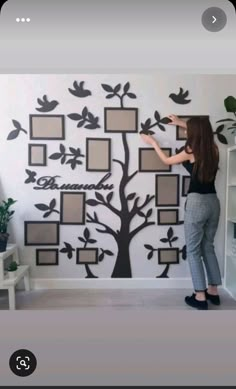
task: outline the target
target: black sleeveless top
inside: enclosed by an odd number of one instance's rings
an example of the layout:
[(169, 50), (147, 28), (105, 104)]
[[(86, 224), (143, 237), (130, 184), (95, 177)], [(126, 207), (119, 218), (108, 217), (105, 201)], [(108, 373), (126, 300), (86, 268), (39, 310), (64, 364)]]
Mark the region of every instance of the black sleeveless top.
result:
[(198, 174), (194, 175), (193, 172), (194, 162), (192, 163), (189, 161), (185, 161), (184, 160), (183, 165), (190, 174), (191, 176), (189, 188), (188, 193), (196, 193), (203, 194), (216, 193), (215, 184), (215, 177), (214, 180), (208, 183), (202, 183), (198, 180), (197, 175)]

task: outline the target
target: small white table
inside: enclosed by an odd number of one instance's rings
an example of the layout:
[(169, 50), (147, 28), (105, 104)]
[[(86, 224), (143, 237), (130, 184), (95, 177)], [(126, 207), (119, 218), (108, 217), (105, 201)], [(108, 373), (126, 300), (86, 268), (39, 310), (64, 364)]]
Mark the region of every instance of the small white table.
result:
[[(17, 246), (16, 244), (8, 244), (5, 252), (0, 252), (0, 289), (7, 289), (9, 297), (9, 306), (10, 310), (16, 310), (15, 299), (15, 287), (18, 282), (23, 278), (24, 278), (25, 291), (30, 291), (29, 272), (29, 265), (20, 265)], [(16, 261), (19, 265), (16, 274), (15, 278), (9, 278), (7, 274), (5, 274), (4, 269), (4, 261), (12, 255), (13, 261)]]

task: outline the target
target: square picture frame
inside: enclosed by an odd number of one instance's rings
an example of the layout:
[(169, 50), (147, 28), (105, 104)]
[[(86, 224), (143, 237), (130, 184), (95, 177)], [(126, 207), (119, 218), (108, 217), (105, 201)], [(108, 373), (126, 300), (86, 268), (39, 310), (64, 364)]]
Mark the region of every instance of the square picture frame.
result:
[(104, 133), (138, 133), (138, 108), (134, 108), (128, 107), (130, 108), (108, 107), (104, 107)]
[(30, 140), (65, 140), (65, 115), (56, 115), (48, 114), (46, 115), (32, 114), (29, 116), (30, 120)]

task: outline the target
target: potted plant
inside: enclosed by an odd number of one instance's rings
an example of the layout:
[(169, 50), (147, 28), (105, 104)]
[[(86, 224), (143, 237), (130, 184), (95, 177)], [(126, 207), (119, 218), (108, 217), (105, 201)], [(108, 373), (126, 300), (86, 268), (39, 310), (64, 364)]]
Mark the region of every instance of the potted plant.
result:
[(8, 267), (7, 270), (9, 274), (9, 278), (14, 278), (16, 275), (17, 270), (18, 266), (19, 265), (15, 262), (17, 261), (12, 261)]
[(9, 234), (7, 230), (8, 228), (8, 224), (13, 215), (15, 211), (11, 210), (10, 211), (11, 206), (17, 201), (10, 198), (8, 198), (5, 202), (5, 200), (0, 203), (0, 252), (2, 252), (6, 251), (7, 244), (9, 236)]

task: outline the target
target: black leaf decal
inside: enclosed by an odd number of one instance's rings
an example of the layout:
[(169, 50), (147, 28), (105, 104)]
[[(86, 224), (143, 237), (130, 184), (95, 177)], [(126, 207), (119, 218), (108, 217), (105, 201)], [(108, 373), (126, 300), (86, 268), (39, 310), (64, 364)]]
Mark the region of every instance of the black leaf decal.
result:
[(81, 115), (76, 113), (71, 113), (73, 114), (69, 114), (68, 117), (72, 120), (73, 120), (77, 121), (82, 119), (82, 116)]
[(95, 206), (99, 204), (101, 204), (95, 200), (91, 199), (89, 200), (87, 200), (86, 203), (91, 206)]
[(103, 197), (99, 192), (95, 192), (95, 195), (98, 200), (102, 202), (104, 202), (104, 198)]
[(111, 94), (109, 94), (105, 97), (108, 99), (112, 98), (116, 95), (113, 93)]
[(146, 216), (148, 219), (152, 214), (153, 210), (151, 209), (149, 209)]
[(12, 140), (17, 138), (20, 132), (21, 131), (17, 129), (12, 131), (11, 131), (8, 136), (7, 139), (8, 140)]
[(141, 211), (138, 211), (137, 214), (141, 217), (145, 218), (145, 214)]
[(153, 247), (151, 245), (147, 244), (145, 244), (144, 247), (149, 250), (153, 250)]
[(137, 98), (135, 94), (133, 93), (129, 93), (131, 92), (127, 93), (127, 95), (128, 97), (133, 99)]
[(102, 84), (103, 89), (107, 92), (111, 92), (109, 93), (114, 92), (112, 87), (110, 85), (106, 84)]
[(185, 244), (182, 250), (182, 259), (185, 260), (186, 260), (187, 257), (186, 246)]
[(177, 241), (178, 239), (178, 237), (173, 237), (171, 240), (171, 242)]
[(100, 125), (99, 125), (95, 123), (91, 123), (93, 124), (88, 124), (84, 127), (87, 129), (93, 129), (100, 128)]
[(167, 236), (169, 240), (173, 237), (173, 231), (172, 227), (170, 227), (167, 233)]
[(157, 121), (158, 122), (159, 122), (161, 118), (159, 112), (156, 110), (154, 114), (154, 116)]
[(147, 259), (150, 260), (153, 256), (153, 251), (150, 251), (148, 254)]
[(112, 252), (109, 250), (105, 250), (104, 253), (109, 256), (113, 256), (114, 255), (113, 252)]
[(136, 194), (137, 193), (131, 193), (127, 196), (127, 200), (133, 200), (135, 198)]
[(48, 157), (53, 160), (57, 160), (61, 158), (61, 153), (54, 153), (50, 156)]
[(158, 127), (159, 127), (161, 131), (165, 131), (165, 128), (162, 124), (158, 123)]
[(78, 128), (84, 127), (82, 126), (84, 125), (86, 121), (84, 120), (80, 121), (77, 125)]
[(88, 243), (93, 244), (97, 242), (97, 240), (93, 239), (88, 239)]
[(85, 119), (88, 113), (88, 108), (85, 106), (82, 111), (82, 117)]
[(110, 201), (111, 201), (113, 196), (113, 192), (111, 192), (107, 195), (107, 199), (106, 197), (108, 203), (110, 203)]
[(221, 133), (224, 129), (224, 125), (221, 125), (217, 127), (216, 132), (217, 134)]
[(103, 252), (99, 255), (98, 259), (100, 263), (104, 258), (104, 252)]
[(42, 211), (46, 211), (50, 209), (49, 208), (46, 204), (38, 203), (40, 204), (35, 204), (35, 207), (40, 210)]
[(159, 122), (159, 123), (164, 124), (169, 124), (171, 121), (172, 120), (167, 117), (162, 118)]
[(116, 85), (114, 89), (114, 93), (118, 93), (120, 91), (121, 85), (122, 84), (117, 84), (119, 85)]
[(65, 146), (62, 144), (60, 144), (60, 147), (59, 147), (62, 154), (66, 153), (65, 152)]
[(14, 125), (16, 129), (21, 130), (21, 125), (18, 121), (14, 120), (12, 120), (13, 124)]
[(168, 241), (168, 239), (166, 238), (161, 238), (160, 241), (164, 243), (167, 243)]
[(84, 236), (86, 240), (88, 240), (90, 236), (90, 233), (88, 228), (86, 227), (84, 231)]
[(51, 210), (47, 212), (42, 216), (45, 218), (49, 216), (50, 216), (51, 212), (52, 214)]
[(52, 199), (49, 205), (50, 209), (54, 209), (56, 204), (56, 199), (54, 199), (56, 198)]
[(227, 140), (225, 136), (219, 133), (217, 135), (218, 140), (223, 144), (228, 144)]
[(78, 237), (78, 238), (81, 242), (86, 243), (86, 240), (82, 237)]
[(130, 83), (128, 81), (124, 86), (123, 91), (124, 89), (124, 93), (127, 93), (130, 87)]

